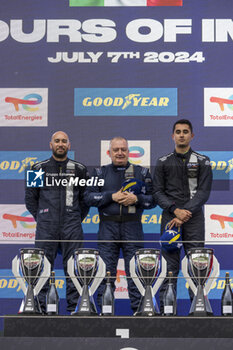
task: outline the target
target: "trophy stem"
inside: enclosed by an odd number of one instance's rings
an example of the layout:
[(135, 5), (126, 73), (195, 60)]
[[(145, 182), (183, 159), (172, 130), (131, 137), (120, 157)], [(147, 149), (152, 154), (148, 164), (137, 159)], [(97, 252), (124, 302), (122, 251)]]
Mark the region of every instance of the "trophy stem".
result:
[(212, 310), (208, 299), (207, 296), (204, 295), (204, 286), (200, 285), (198, 285), (197, 288), (197, 293), (194, 297), (190, 310), (189, 316), (209, 316), (213, 315), (213, 311)]
[(88, 285), (84, 284), (82, 291), (82, 295), (80, 297), (74, 313), (71, 314), (73, 315), (84, 316), (97, 315), (96, 309), (93, 302), (92, 301), (89, 293), (89, 289)]
[(154, 295), (153, 297), (152, 288), (149, 284), (145, 288), (145, 293), (141, 300), (138, 310), (136, 314), (138, 316), (154, 316), (159, 315), (159, 311)]
[(23, 313), (28, 314), (35, 314), (36, 312), (35, 298), (34, 297), (33, 286), (30, 284), (28, 284), (27, 292), (25, 297), (25, 301), (23, 311)]

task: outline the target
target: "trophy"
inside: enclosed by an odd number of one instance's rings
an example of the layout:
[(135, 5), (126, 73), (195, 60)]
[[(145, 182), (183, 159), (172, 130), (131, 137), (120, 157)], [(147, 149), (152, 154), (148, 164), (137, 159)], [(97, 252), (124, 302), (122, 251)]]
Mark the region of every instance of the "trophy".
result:
[[(28, 314), (42, 314), (42, 313), (38, 298), (38, 294), (50, 276), (50, 271), (51, 267), (49, 262), (44, 254), (44, 250), (36, 248), (21, 248), (20, 251), (20, 257), (16, 256), (12, 262), (12, 271), (18, 282), (25, 296), (24, 300), (22, 301), (19, 313)], [(27, 288), (26, 286), (23, 280), (27, 281)]]
[[(160, 275), (158, 275), (160, 270), (160, 263), (161, 255), (160, 250), (156, 249), (139, 249), (135, 254), (135, 256), (131, 259), (130, 264), (130, 274), (134, 282), (142, 296), (138, 309), (135, 315), (140, 316), (152, 316), (159, 315), (159, 310), (158, 306), (156, 302), (155, 295), (162, 283), (166, 276), (167, 265), (166, 261), (162, 256), (162, 267)], [(157, 281), (155, 281), (157, 277)]]
[(69, 275), (77, 290), (80, 295), (75, 311), (71, 315), (87, 316), (93, 315), (97, 315), (97, 312), (93, 297), (94, 293), (102, 281), (105, 277), (106, 272), (106, 268), (105, 264), (99, 254), (98, 250), (94, 249), (77, 249), (68, 261), (67, 270)]
[(207, 248), (192, 248), (188, 250), (187, 254), (182, 261), (182, 272), (194, 294), (194, 297), (191, 306), (189, 314), (191, 316), (204, 316), (213, 315), (213, 312), (207, 296), (212, 286), (216, 279), (219, 275), (219, 264), (213, 253), (213, 249)]

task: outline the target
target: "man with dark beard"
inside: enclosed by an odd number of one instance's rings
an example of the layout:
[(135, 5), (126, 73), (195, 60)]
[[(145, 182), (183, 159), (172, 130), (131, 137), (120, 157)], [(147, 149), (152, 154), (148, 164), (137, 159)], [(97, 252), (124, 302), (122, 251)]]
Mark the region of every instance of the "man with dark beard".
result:
[[(80, 163), (68, 158), (67, 154), (70, 149), (70, 142), (67, 134), (61, 130), (53, 134), (50, 143), (50, 148), (53, 154), (50, 159), (36, 163), (32, 168), (38, 175), (43, 174), (44, 178), (44, 183), (43, 187), (26, 187), (25, 203), (27, 208), (37, 222), (35, 247), (44, 249), (46, 256), (51, 264), (51, 269), (53, 269), (54, 263), (58, 250), (61, 251), (63, 258), (63, 264), (65, 275), (67, 276), (67, 261), (76, 249), (81, 247), (81, 242), (74, 242), (74, 240), (83, 240), (83, 233), (81, 223), (89, 211), (84, 202), (84, 196), (85, 186), (80, 186), (76, 183), (69, 181), (71, 178), (88, 179), (88, 175), (86, 167)], [(71, 312), (74, 311), (78, 300), (78, 293), (71, 280), (67, 277), (66, 284), (67, 311)], [(40, 303), (43, 313), (46, 308), (45, 302), (45, 298), (48, 287), (48, 282), (40, 293), (39, 298)], [(70, 240), (70, 242), (61, 242), (64, 240)]]
[[(207, 201), (209, 197), (212, 183), (212, 172), (209, 158), (192, 150), (190, 144), (194, 136), (191, 121), (182, 119), (175, 122), (173, 126), (173, 131), (172, 138), (175, 144), (175, 151), (158, 159), (155, 169), (154, 178), (154, 195), (160, 207), (163, 209), (161, 227), (161, 235), (163, 232), (167, 223), (170, 230), (173, 226), (182, 227), (182, 237), (185, 254), (191, 247), (202, 247), (204, 244), (204, 216), (202, 207)], [(174, 278), (173, 283), (176, 291), (177, 277), (179, 272), (180, 260), (180, 249), (170, 252), (162, 248), (162, 253), (167, 262), (167, 271), (172, 271)], [(163, 297), (168, 281), (167, 278), (160, 289), (160, 307), (162, 313), (163, 311)]]

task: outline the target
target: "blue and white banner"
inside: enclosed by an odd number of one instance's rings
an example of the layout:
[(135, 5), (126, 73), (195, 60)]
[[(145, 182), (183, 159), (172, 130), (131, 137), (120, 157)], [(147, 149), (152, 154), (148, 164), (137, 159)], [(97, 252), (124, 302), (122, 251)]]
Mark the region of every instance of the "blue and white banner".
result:
[[(29, 150), (25, 151), (0, 151), (0, 179), (10, 180), (8, 179), (16, 180), (20, 180), (25, 179), (25, 169), (30, 167), (34, 164), (43, 160), (47, 159), (51, 157), (51, 151), (36, 151)], [(74, 151), (69, 151), (69, 157), (72, 158), (74, 157)]]
[(115, 116), (177, 116), (177, 89), (167, 88), (120, 88), (93, 88), (76, 88), (74, 94), (74, 116), (99, 116), (103, 115), (108, 116), (110, 115)]

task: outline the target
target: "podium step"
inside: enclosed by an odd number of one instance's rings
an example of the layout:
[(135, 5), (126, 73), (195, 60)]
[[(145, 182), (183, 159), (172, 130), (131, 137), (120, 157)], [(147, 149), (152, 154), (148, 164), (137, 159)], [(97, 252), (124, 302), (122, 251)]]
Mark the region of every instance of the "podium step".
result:
[(233, 338), (233, 317), (137, 317), (107, 317), (99, 316), (91, 317), (69, 316), (30, 316), (17, 315), (13, 316), (4, 316), (4, 337), (80, 337), (110, 338), (118, 336), (124, 338)]

